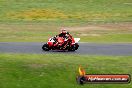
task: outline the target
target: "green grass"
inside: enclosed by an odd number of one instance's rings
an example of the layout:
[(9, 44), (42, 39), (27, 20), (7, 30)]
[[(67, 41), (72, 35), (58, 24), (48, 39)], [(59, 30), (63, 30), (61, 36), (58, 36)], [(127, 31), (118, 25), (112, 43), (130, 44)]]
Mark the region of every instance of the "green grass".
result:
[[(77, 24), (82, 24), (90, 22), (94, 23), (103, 22), (103, 23), (110, 22), (131, 22), (132, 20), (132, 1), (130, 0), (100, 0), (65, 0), (41, 0), (18, 0), (20, 1), (12, 0), (1, 0), (0, 3), (0, 22), (21, 22), (19, 23), (28, 22), (45, 22), (45, 23), (49, 22), (57, 24)], [(35, 11), (33, 10), (32, 12), (32, 9), (35, 9)], [(30, 12), (32, 13), (33, 11), (33, 14), (30, 14)], [(44, 11), (47, 10), (49, 11)]]
[(75, 79), (78, 73), (78, 67), (81, 65), (85, 68), (86, 72), (90, 74), (131, 74), (132, 76), (132, 56), (94, 56), (80, 55), (56, 54), (43, 54), (45, 55), (37, 54), (0, 54), (0, 88), (47, 88), (81, 88), (96, 88), (94, 87), (103, 88), (131, 88), (132, 86), (132, 84), (87, 84), (82, 86), (77, 84)]
[(103, 34), (99, 36), (86, 36), (84, 37), (80, 36), (82, 42), (85, 41), (83, 42), (88, 42), (101, 43), (131, 43), (132, 41), (131, 37), (132, 39), (132, 34)]
[[(56, 25), (49, 25), (51, 26), (44, 24), (0, 24), (0, 42), (47, 42), (48, 38), (49, 38), (58, 34), (59, 34), (60, 30), (60, 27)], [(123, 28), (123, 29), (104, 28), (106, 29), (104, 30), (101, 29), (103, 28), (98, 29), (98, 27), (95, 31), (95, 28), (91, 30), (91, 29), (86, 30), (84, 31), (78, 30), (76, 31), (76, 26), (75, 28), (73, 27), (75, 30), (70, 32), (73, 36), (74, 37), (79, 37), (81, 38), (80, 42), (88, 42), (105, 43), (117, 42), (118, 43), (123, 42), (125, 43), (132, 42), (132, 31), (128, 29)], [(96, 27), (98, 26), (94, 26), (92, 27)]]
[[(117, 23), (132, 22), (132, 0), (0, 0), (0, 42), (46, 42), (49, 37), (56, 35), (62, 26), (71, 27), (77, 27), (87, 26), (88, 24)], [(34, 54), (0, 54), (0, 88), (81, 88), (79, 87), (86, 88), (131, 88), (132, 84), (94, 84), (96, 85), (90, 84), (82, 86), (77, 84), (75, 79), (78, 73), (78, 68), (80, 64), (86, 69), (87, 73), (92, 74), (116, 74), (120, 73), (124, 74), (128, 73), (132, 75), (132, 56), (93, 56), (81, 55), (49, 54), (40, 55)], [(132, 31), (127, 29), (125, 26), (122, 30), (118, 29), (108, 28), (110, 30), (90, 30), (92, 31), (87, 30), (82, 32), (82, 30), (78, 31), (71, 31), (71, 34), (76, 37), (80, 37), (82, 42), (132, 42)]]
[[(5, 36), (0, 38), (0, 42), (47, 42), (49, 38), (56, 35), (58, 33), (54, 32), (56, 33), (50, 33), (50, 32), (48, 33), (44, 32), (46, 33), (41, 33), (37, 35), (38, 34), (33, 32), (31, 33), (28, 32), (26, 33), (23, 34), (23, 33), (18, 34), (20, 33), (17, 34), (17, 33), (13, 35), (7, 35)], [(78, 42), (83, 42), (98, 43), (131, 43), (132, 41), (132, 34), (102, 34), (104, 35), (96, 36), (75, 36), (80, 38), (82, 39)]]
[[(55, 25), (36, 24), (8, 24), (10, 25), (5, 24), (1, 24), (0, 27), (0, 42), (46, 42), (48, 39), (49, 38), (58, 34), (60, 30), (60, 27)], [(79, 41), (84, 42), (90, 42), (107, 43), (116, 42), (118, 43), (123, 42), (125, 43), (132, 42), (132, 31), (128, 29), (123, 28), (118, 30), (113, 28), (106, 28), (105, 30), (99, 29), (98, 28), (93, 30), (92, 29), (84, 31), (79, 30), (75, 31), (70, 31), (74, 38), (75, 37), (79, 37), (82, 39)], [(92, 26), (95, 27), (97, 26)]]
[[(67, 27), (86, 26), (90, 24), (98, 24), (113, 23), (117, 23), (132, 22), (132, 1), (130, 0), (53, 0), (1, 0), (0, 3), (0, 42), (46, 42), (48, 38), (57, 34), (61, 26)], [(75, 37), (79, 37), (81, 38), (81, 42), (132, 42), (131, 38), (132, 36), (132, 31), (127, 31), (127, 33), (125, 33), (119, 30), (113, 33), (108, 31), (104, 32), (106, 33), (101, 33), (98, 31), (94, 31), (94, 33), (101, 36), (91, 36), (93, 33), (87, 32), (82, 32), (89, 35), (86, 36), (82, 36), (80, 31), (75, 32), (71, 32)], [(126, 30), (126, 28), (123, 29)]]

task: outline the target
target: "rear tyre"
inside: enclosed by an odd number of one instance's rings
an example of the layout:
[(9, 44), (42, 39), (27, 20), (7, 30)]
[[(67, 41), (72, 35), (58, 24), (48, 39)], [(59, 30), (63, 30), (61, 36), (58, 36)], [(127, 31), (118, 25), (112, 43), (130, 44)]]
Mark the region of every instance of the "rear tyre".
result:
[(75, 43), (75, 50), (77, 50), (79, 46), (79, 44), (77, 43)]
[(44, 44), (42, 47), (43, 50), (45, 51), (49, 51), (49, 47), (48, 44)]

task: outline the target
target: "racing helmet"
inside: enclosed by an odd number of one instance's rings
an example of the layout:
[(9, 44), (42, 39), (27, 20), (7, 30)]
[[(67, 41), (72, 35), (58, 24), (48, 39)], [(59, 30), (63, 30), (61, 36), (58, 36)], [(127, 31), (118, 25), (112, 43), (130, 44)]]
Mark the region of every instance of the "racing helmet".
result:
[(62, 28), (61, 30), (61, 34), (62, 33), (66, 34), (67, 32), (68, 31), (64, 28)]

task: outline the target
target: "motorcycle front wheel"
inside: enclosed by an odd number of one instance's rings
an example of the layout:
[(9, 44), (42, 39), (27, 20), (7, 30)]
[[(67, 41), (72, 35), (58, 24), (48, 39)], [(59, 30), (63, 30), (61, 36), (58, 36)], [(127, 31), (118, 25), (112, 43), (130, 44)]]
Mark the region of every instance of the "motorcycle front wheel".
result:
[(44, 44), (42, 47), (43, 50), (45, 51), (49, 51), (49, 47), (48, 44)]

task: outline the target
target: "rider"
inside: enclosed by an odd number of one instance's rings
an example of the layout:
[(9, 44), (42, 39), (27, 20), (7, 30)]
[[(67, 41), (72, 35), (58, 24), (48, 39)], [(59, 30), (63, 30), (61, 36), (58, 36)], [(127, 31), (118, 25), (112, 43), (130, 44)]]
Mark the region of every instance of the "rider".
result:
[(64, 42), (63, 47), (64, 45), (64, 49), (65, 48), (68, 42), (72, 42), (72, 37), (69, 32), (66, 32), (68, 31), (64, 28), (62, 28), (61, 31), (61, 33), (55, 36), (56, 41), (57, 39), (57, 37), (63, 37), (65, 39), (63, 40), (67, 39), (68, 40)]
[(67, 33), (67, 30), (63, 28), (61, 29), (61, 33), (57, 36), (62, 37), (65, 39), (68, 38), (72, 38), (72, 37), (68, 31)]

